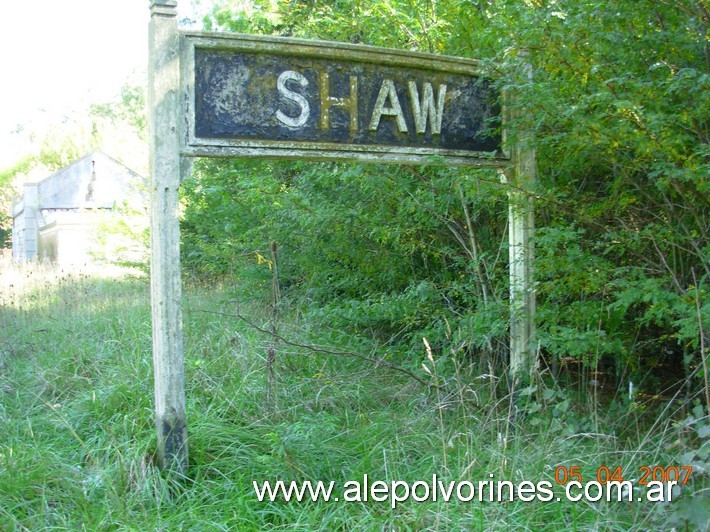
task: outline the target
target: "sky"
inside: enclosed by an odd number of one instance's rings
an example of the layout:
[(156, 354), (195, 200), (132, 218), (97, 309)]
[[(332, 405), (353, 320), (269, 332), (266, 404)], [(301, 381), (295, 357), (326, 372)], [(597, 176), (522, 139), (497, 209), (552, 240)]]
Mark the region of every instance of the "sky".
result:
[[(28, 136), (15, 133), (19, 126), (41, 128), (43, 124), (59, 121), (67, 113), (85, 108), (92, 103), (104, 103), (115, 98), (125, 83), (141, 84), (145, 82), (148, 52), (149, 0), (6, 0), (3, 6), (0, 27), (0, 152), (0, 169), (10, 166), (28, 152)], [(180, 17), (192, 16), (192, 1), (182, 0), (178, 2)]]

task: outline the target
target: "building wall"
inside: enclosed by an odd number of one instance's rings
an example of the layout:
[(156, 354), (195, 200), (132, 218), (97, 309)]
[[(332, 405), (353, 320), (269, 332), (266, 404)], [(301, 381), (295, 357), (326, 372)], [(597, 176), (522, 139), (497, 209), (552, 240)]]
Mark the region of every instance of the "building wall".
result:
[(91, 262), (90, 246), (92, 235), (96, 232), (97, 220), (102, 217), (93, 214), (112, 210), (125, 202), (133, 206), (144, 207), (147, 203), (139, 188), (143, 179), (125, 166), (103, 153), (98, 151), (89, 154), (38, 183), (25, 184), (22, 198), (13, 206), (13, 258), (17, 261), (28, 260), (36, 257), (50, 259), (66, 265)]
[(40, 207), (44, 209), (108, 208), (112, 207), (118, 202), (132, 198), (131, 182), (136, 181), (137, 175), (119, 162), (100, 152), (93, 152), (38, 183), (38, 194)]
[(13, 260), (20, 261), (25, 258), (25, 227), (24, 206), (24, 202), (19, 201), (13, 209), (12, 245), (12, 252)]
[[(18, 250), (16, 255), (13, 244), (13, 256), (18, 260), (31, 259), (37, 257), (38, 219), (40, 215), (38, 208), (38, 188), (37, 184), (26, 184), (24, 187), (24, 194), (20, 201), (16, 203), (13, 209), (13, 243), (18, 243)], [(14, 235), (17, 230), (17, 237)]]
[(38, 257), (43, 260), (50, 260), (55, 261), (57, 257), (57, 250), (58, 244), (57, 231), (56, 227), (51, 227), (50, 229), (41, 231), (39, 234), (38, 247)]
[(90, 228), (83, 224), (59, 224), (55, 223), (39, 232), (39, 252), (38, 256), (42, 259), (50, 260), (60, 265), (83, 265), (92, 261), (89, 254), (90, 242)]

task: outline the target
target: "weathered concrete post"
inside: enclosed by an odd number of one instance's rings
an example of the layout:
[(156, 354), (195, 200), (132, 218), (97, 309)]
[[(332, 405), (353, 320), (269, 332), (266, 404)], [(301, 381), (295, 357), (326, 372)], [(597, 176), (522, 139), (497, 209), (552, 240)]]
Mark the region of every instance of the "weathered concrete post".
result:
[[(530, 113), (520, 109), (517, 95), (512, 95), (512, 104), (511, 119), (516, 121), (518, 133), (511, 149), (511, 167), (507, 173), (506, 178), (511, 185), (509, 193), (509, 240), (510, 326), (510, 377), (514, 387), (522, 381), (528, 380), (531, 372), (537, 367), (535, 339), (535, 318), (536, 302), (533, 275), (534, 251), (534, 212), (532, 195), (536, 182), (536, 168), (532, 117)], [(519, 55), (520, 81), (523, 83), (532, 79), (532, 71), (527, 52), (521, 51)]]
[(149, 75), (148, 94), (150, 113), (151, 223), (151, 292), (156, 419), (158, 442), (158, 458), (161, 469), (183, 474), (187, 472), (188, 454), (185, 406), (180, 263), (180, 240), (178, 210), (178, 192), (180, 181), (180, 150), (178, 133), (179, 85), (179, 36), (177, 20), (177, 2), (173, 0), (150, 0), (151, 15), (149, 35)]

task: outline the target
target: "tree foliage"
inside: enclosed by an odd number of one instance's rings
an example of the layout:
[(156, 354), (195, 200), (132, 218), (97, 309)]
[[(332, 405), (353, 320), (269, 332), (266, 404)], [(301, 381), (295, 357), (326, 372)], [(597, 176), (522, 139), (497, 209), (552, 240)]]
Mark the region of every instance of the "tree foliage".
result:
[[(204, 23), (210, 29), (328, 39), (479, 58), (501, 91), (516, 91), (518, 104), (534, 116), (539, 180), (535, 194), (538, 221), (536, 271), (540, 352), (548, 362), (573, 357), (592, 367), (608, 362), (620, 377), (642, 379), (662, 368), (685, 368), (685, 374), (701, 379), (709, 328), (710, 228), (710, 90), (709, 7), (701, 0), (647, 0), (612, 2), (558, 0), (318, 1), (262, 0), (250, 2), (220, 2)], [(293, 301), (308, 302), (307, 311), (327, 325), (408, 351), (425, 335), (456, 358), (500, 360), (505, 351), (507, 283), (506, 190), (491, 173), (446, 169), (261, 162), (201, 161), (185, 188), (184, 251), (188, 268), (217, 277), (234, 273), (268, 279), (270, 242), (279, 243), (282, 281)], [(534, 84), (521, 85), (514, 73), (517, 52), (526, 48), (534, 71)], [(518, 123), (509, 123), (509, 138), (516, 139)]]

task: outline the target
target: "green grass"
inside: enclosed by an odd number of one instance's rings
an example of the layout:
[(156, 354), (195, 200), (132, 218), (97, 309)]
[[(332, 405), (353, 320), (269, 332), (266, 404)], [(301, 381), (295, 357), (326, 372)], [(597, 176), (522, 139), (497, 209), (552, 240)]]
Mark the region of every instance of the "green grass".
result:
[[(509, 397), (502, 383), (487, 375), (472, 361), (461, 362), (458, 375), (437, 375), (442, 387), (426, 387), (402, 374), (362, 361), (276, 343), (275, 379), (269, 384), (264, 360), (273, 340), (236, 317), (234, 289), (193, 287), (186, 290), (184, 308), (190, 467), (187, 480), (166, 477), (155, 468), (150, 317), (148, 278), (136, 272), (71, 274), (38, 263), (20, 267), (4, 263), (0, 270), (0, 524), (6, 530), (72, 529), (103, 530), (262, 530), (266, 529), (337, 530), (481, 530), (509, 528), (521, 530), (641, 530), (675, 526), (698, 530), (707, 520), (708, 431), (697, 408), (692, 419), (681, 415), (676, 404), (652, 407), (624, 402), (598, 411), (587, 404), (573, 404), (564, 392), (539, 383), (536, 392), (523, 397), (523, 409), (514, 426), (508, 424)], [(511, 480), (554, 481), (556, 466), (579, 466), (585, 480), (593, 480), (599, 466), (622, 467), (627, 478), (638, 477), (638, 468), (645, 465), (693, 465), (696, 469), (682, 496), (673, 504), (597, 502), (401, 502), (393, 510), (387, 502), (258, 502), (251, 486), (254, 480), (334, 480), (341, 485), (350, 480), (430, 480), (433, 474), (446, 481)], [(280, 334), (300, 344), (321, 343), (318, 332), (285, 313), (279, 326)], [(267, 294), (254, 293), (238, 309), (260, 326), (268, 323)], [(423, 348), (399, 363), (433, 381), (419, 366), (424, 362), (436, 373)]]

